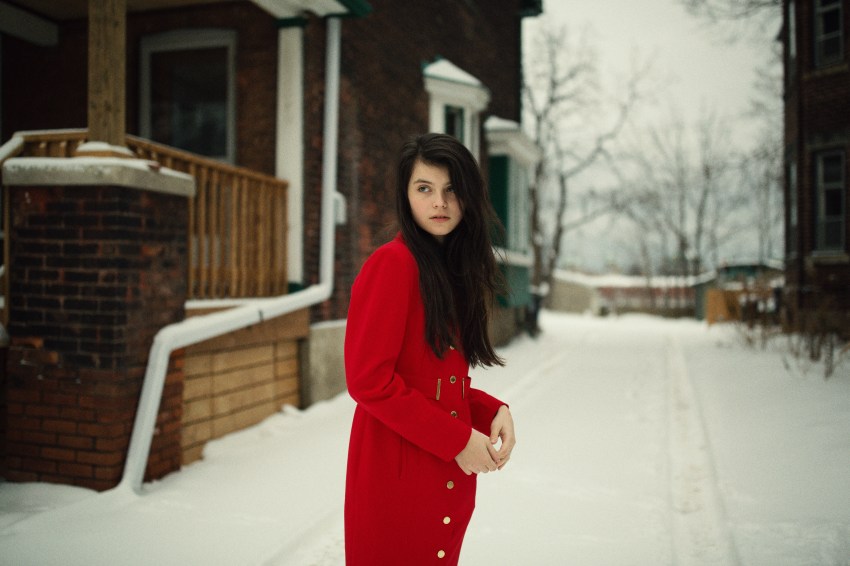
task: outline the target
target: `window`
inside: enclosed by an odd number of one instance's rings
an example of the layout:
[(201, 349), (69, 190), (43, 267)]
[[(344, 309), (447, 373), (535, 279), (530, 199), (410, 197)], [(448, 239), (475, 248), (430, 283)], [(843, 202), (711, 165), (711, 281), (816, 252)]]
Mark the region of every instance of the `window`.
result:
[(425, 87), (430, 99), (429, 122), (430, 131), (435, 132), (447, 133), (456, 137), (478, 158), (480, 143), (480, 124), (479, 115), (486, 107), (489, 102), (489, 92), (478, 79), (445, 59), (440, 59), (433, 63), (426, 65), (423, 71), (425, 82)]
[(464, 110), (462, 107), (447, 105), (444, 108), (444, 133), (451, 135), (460, 140), (464, 140)]
[(530, 218), (528, 190), (533, 176), (533, 169), (540, 159), (540, 151), (532, 141), (522, 131), (520, 125), (516, 122), (491, 116), (485, 124), (489, 153), (489, 184), (491, 200), (498, 217), (504, 225), (506, 239), (497, 243), (508, 251), (524, 255), (528, 253), (530, 248)]
[(530, 245), (529, 220), (529, 198), (528, 194), (531, 174), (530, 168), (515, 160), (511, 160), (509, 170), (509, 184), (511, 188), (510, 193), (508, 223), (510, 227), (508, 234), (508, 249), (527, 253)]
[(235, 32), (224, 30), (192, 30), (171, 32), (147, 37), (142, 40), (140, 111), (140, 131), (142, 136), (171, 146), (231, 163), (235, 162), (235, 129), (234, 70)]
[(845, 174), (845, 160), (843, 151), (830, 151), (817, 154), (815, 161), (815, 187), (816, 191), (815, 216), (815, 247), (816, 251), (832, 252), (844, 250), (846, 229)]
[(815, 67), (821, 67), (840, 62), (843, 58), (843, 27), (842, 23), (843, 17), (841, 0), (815, 0)]

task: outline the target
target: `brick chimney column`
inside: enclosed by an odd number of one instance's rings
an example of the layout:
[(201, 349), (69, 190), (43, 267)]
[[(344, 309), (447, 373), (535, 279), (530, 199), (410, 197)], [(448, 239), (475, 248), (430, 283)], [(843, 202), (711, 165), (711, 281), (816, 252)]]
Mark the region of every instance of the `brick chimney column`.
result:
[[(7, 421), (4, 476), (11, 481), (40, 481), (71, 484), (102, 490), (115, 486), (121, 476), (152, 339), (160, 328), (183, 319), (187, 285), (188, 198), (194, 194), (194, 181), (185, 175), (154, 167), (142, 160), (86, 157), (69, 159), (17, 158), (6, 161), (2, 175), (10, 195), (9, 327), (10, 343), (6, 365)], [(148, 477), (158, 477), (179, 468), (182, 389), (180, 354), (172, 360), (148, 467)]]

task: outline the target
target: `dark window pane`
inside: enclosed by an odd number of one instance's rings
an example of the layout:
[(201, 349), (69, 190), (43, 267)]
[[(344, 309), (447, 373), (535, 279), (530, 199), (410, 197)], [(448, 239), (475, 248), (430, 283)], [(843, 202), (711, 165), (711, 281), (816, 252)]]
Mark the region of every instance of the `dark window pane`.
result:
[(464, 115), (464, 108), (452, 106), (445, 106), (445, 133), (453, 136), (462, 142), (464, 142), (464, 133), (463, 129)]
[(822, 34), (830, 34), (839, 32), (841, 28), (840, 10), (831, 10), (822, 14)]
[(844, 226), (842, 221), (830, 221), (824, 223), (823, 229), (824, 239), (821, 247), (825, 249), (835, 249), (843, 247), (843, 238)]
[(829, 155), (822, 158), (822, 182), (826, 184), (841, 183), (843, 179), (843, 160), (842, 156), (838, 154)]
[(841, 59), (841, 43), (839, 37), (835, 37), (822, 41), (819, 45), (819, 62), (823, 64), (835, 61)]
[(844, 213), (843, 200), (843, 191), (839, 189), (829, 190), (824, 192), (824, 213), (826, 217), (842, 217)]
[(153, 53), (151, 57), (151, 137), (156, 141), (199, 154), (216, 157), (225, 157), (227, 152), (227, 49), (224, 47)]

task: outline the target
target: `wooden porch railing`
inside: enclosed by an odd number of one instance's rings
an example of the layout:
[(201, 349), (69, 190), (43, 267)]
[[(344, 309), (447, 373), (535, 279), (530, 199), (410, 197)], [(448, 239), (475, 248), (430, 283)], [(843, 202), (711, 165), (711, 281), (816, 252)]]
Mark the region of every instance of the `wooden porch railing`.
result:
[[(190, 252), (189, 299), (220, 299), (283, 295), (287, 289), (286, 221), (287, 217), (287, 182), (246, 168), (234, 166), (133, 136), (127, 136), (127, 147), (139, 158), (155, 161), (168, 168), (190, 174), (196, 179), (197, 192), (189, 207), (189, 248)], [(86, 141), (87, 130), (60, 130), (22, 133), (24, 144), (20, 156), (72, 157), (78, 146)]]
[(191, 264), (189, 289), (191, 298), (201, 299), (271, 296), (284, 294), (287, 288), (286, 251), (286, 182), (245, 168), (232, 166), (132, 136), (127, 136), (127, 145), (138, 157), (155, 161), (166, 167), (192, 175), (196, 180), (197, 192), (189, 211)]

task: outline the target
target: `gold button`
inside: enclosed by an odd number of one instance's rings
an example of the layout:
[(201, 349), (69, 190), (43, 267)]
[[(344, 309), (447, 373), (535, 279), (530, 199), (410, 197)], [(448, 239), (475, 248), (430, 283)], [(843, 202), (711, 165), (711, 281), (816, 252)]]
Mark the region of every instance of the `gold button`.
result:
[(450, 490), (454, 488), (454, 482), (450, 480), (450, 481), (447, 482), (446, 487)]
[(449, 516), (447, 516), (443, 518), (443, 523), (447, 525), (451, 522), (451, 520)]
[(445, 557), (445, 551), (443, 550), (439, 550), (437, 554), (438, 558), (440, 558), (441, 559)]
[(457, 411), (452, 410), (450, 414), (451, 414), (452, 417), (457, 418), (458, 416), (458, 415)]
[(452, 375), (450, 378), (450, 383), (452, 383), (452, 384), (456, 383), (456, 376)]

